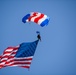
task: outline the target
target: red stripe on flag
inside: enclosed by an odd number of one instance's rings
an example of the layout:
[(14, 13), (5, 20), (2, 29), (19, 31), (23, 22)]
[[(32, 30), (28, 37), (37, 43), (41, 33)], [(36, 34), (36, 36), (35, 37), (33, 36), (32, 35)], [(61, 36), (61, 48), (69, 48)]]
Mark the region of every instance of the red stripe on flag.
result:
[(20, 65), (27, 64), (31, 64), (31, 62), (14, 62), (14, 63), (10, 65), (14, 66), (12, 65), (17, 65), (22, 64)]
[(32, 58), (25, 58), (21, 59), (13, 59), (16, 61), (25, 61), (32, 60)]
[(20, 67), (26, 68), (30, 68), (30, 66), (22, 66)]

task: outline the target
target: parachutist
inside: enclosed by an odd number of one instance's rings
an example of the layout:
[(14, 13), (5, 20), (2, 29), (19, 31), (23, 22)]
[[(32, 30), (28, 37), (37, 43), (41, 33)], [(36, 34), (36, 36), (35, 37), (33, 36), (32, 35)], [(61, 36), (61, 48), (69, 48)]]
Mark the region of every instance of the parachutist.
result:
[(41, 40), (41, 37), (39, 33), (37, 36), (38, 40), (42, 41)]

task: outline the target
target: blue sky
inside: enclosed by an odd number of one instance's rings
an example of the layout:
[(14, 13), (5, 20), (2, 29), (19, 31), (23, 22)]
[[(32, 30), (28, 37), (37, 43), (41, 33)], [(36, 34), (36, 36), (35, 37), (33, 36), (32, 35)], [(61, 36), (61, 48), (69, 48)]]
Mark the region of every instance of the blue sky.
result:
[[(2, 54), (2, 53), (6, 47), (11, 46), (16, 46), (21, 43), (24, 42), (28, 42), (33, 41), (37, 39), (36, 36), (37, 36), (36, 32), (37, 30), (41, 32), (42, 41), (40, 42), (39, 43), (36, 50), (31, 66), (30, 71), (29, 71), (26, 69), (18, 67), (8, 67), (1, 69), (0, 70), (0, 75), (76, 75), (76, 1), (74, 0), (0, 0), (0, 54)], [(34, 23), (25, 23), (27, 24), (22, 23), (22, 17), (31, 11), (35, 11), (40, 12), (46, 14), (50, 17), (50, 21), (48, 26), (42, 27), (41, 27)]]

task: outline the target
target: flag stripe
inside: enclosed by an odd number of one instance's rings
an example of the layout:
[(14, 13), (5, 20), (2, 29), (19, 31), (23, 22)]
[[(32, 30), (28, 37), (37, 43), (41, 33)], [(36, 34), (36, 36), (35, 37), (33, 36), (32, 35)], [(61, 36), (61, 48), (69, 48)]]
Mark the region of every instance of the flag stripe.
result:
[(30, 65), (24, 64), (12, 64), (8, 66), (18, 66), (23, 67), (27, 66), (30, 67)]
[(20, 67), (26, 68), (30, 68), (30, 66), (22, 66)]

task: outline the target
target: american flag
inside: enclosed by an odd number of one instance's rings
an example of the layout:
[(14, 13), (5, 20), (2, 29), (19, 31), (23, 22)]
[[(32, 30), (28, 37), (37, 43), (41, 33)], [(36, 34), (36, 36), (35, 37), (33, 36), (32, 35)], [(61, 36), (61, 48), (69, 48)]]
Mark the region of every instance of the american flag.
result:
[(5, 49), (3, 53), (0, 57), (0, 68), (1, 68), (9, 66), (18, 66), (26, 68), (30, 68), (31, 62), (33, 58), (37, 45), (39, 40), (36, 40), (36, 41), (28, 43), (23, 43), (18, 46), (14, 47), (9, 47)]

